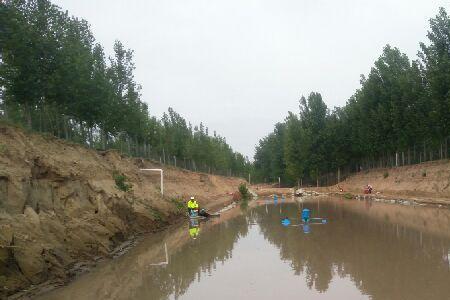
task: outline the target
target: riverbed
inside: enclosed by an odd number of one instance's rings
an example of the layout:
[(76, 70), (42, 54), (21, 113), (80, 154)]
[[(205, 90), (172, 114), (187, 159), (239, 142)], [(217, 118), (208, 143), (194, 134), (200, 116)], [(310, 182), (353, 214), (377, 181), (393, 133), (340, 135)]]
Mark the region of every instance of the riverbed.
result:
[[(420, 207), (333, 198), (314, 197), (309, 199), (265, 199), (231, 209), (219, 217), (205, 221), (189, 221), (145, 238), (137, 246), (121, 257), (103, 262), (89, 273), (81, 276), (68, 285), (38, 297), (42, 300), (59, 299), (226, 299), (381, 299), (421, 299), (450, 299), (450, 210), (433, 207)], [(305, 226), (299, 219), (302, 208), (309, 208), (316, 220)], [(281, 223), (282, 218), (288, 218), (290, 222)]]

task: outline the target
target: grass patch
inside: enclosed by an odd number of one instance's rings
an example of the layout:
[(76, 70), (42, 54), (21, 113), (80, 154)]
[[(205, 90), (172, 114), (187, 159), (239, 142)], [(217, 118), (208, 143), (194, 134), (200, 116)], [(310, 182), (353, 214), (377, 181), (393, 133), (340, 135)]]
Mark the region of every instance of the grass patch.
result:
[(172, 198), (170, 198), (170, 202), (175, 206), (177, 210), (181, 212), (182, 211), (185, 209), (185, 205), (183, 201), (178, 199), (174, 197)]
[(389, 173), (388, 172), (384, 172), (383, 177), (383, 178), (387, 178), (389, 175)]
[(117, 172), (119, 171), (114, 171), (113, 173), (113, 177), (115, 181), (116, 185), (116, 187), (120, 190), (124, 192), (128, 192), (129, 191), (132, 189), (132, 184), (128, 182), (128, 178), (122, 173)]
[(349, 199), (353, 199), (353, 195), (350, 193), (346, 193), (345, 195), (344, 193), (344, 198)]
[(151, 217), (153, 221), (160, 222), (166, 223), (166, 216), (160, 211), (159, 210), (152, 207), (149, 210), (152, 217)]

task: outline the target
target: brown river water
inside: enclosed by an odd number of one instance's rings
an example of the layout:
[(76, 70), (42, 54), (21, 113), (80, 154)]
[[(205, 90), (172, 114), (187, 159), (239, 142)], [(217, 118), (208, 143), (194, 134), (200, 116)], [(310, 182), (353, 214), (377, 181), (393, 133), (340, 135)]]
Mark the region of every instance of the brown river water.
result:
[[(437, 208), (408, 206), (317, 197), (309, 200), (294, 201), (290, 199), (274, 201), (269, 199), (252, 202), (249, 207), (237, 207), (222, 214), (220, 218), (189, 224), (189, 221), (147, 238), (121, 257), (103, 262), (89, 273), (81, 276), (69, 285), (40, 296), (40, 300), (61, 299), (225, 299), (229, 300), (244, 299), (365, 299), (450, 300), (450, 210)], [(299, 224), (300, 210), (305, 207), (311, 208), (313, 217), (326, 218), (327, 223), (311, 224), (308, 228)], [(281, 224), (282, 217), (290, 217), (291, 223), (288, 227)]]

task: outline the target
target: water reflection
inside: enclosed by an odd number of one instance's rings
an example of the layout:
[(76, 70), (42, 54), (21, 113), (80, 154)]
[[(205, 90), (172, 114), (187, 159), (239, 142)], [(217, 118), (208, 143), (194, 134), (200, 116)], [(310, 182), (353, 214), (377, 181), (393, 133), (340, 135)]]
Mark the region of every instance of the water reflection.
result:
[(192, 239), (196, 239), (200, 232), (200, 227), (199, 220), (197, 219), (190, 219), (189, 222), (189, 228), (188, 233), (189, 231), (189, 235)]
[[(449, 250), (450, 244), (446, 229), (436, 229), (437, 224), (446, 226), (450, 220), (450, 212), (443, 211), (403, 208), (396, 212), (398, 221), (391, 214), (395, 207), (378, 204), (368, 205), (364, 203), (335, 200), (289, 203), (281, 198), (274, 205), (273, 198), (258, 206), (245, 209), (236, 209), (208, 222), (193, 222), (147, 239), (125, 256), (107, 263), (68, 286), (41, 298), (48, 299), (195, 299), (192, 289), (197, 289), (204, 298), (224, 299), (230, 290), (240, 296), (243, 289), (251, 288), (251, 293), (261, 299), (270, 299), (268, 291), (274, 287), (265, 283), (266, 269), (279, 285), (284, 284), (285, 288), (278, 291), (276, 297), (285, 298), (293, 294), (301, 297), (306, 295), (308, 299), (337, 299), (332, 286), (340, 283), (342, 278), (346, 278), (350, 284), (340, 287), (347, 299), (362, 299), (362, 295), (370, 295), (371, 299), (448, 299), (450, 292)], [(310, 225), (308, 234), (304, 234), (305, 226), (290, 226), (300, 224), (301, 212), (305, 207), (311, 210), (311, 217), (323, 217), (329, 221), (324, 225)], [(350, 296), (352, 289), (361, 291), (359, 296)], [(226, 270), (226, 265), (236, 265), (235, 271)], [(286, 227), (281, 221), (286, 217), (290, 222)], [(429, 215), (434, 217), (424, 226), (422, 220), (429, 219)], [(408, 223), (411, 218), (422, 224)], [(288, 262), (288, 268), (276, 267)], [(407, 226), (400, 223), (403, 217)]]
[[(334, 200), (320, 203), (314, 202), (305, 203), (302, 207), (308, 207), (312, 210), (330, 219), (329, 226), (315, 226), (312, 234), (304, 235), (293, 227), (286, 228), (279, 225), (280, 215), (275, 207), (269, 207), (268, 214), (261, 208), (255, 208), (259, 217), (257, 221), (266, 239), (280, 249), (281, 259), (290, 261), (295, 275), (306, 274), (307, 286), (321, 292), (326, 292), (334, 276), (349, 276), (357, 287), (365, 294), (371, 295), (375, 299), (448, 299), (450, 295), (450, 275), (448, 259), (450, 244), (448, 239), (428, 235), (424, 243), (424, 233), (384, 221), (376, 222), (360, 211), (356, 212), (337, 204)], [(288, 212), (288, 218), (298, 218), (298, 212), (301, 208), (292, 207)], [(365, 203), (353, 203), (357, 205), (368, 205)]]

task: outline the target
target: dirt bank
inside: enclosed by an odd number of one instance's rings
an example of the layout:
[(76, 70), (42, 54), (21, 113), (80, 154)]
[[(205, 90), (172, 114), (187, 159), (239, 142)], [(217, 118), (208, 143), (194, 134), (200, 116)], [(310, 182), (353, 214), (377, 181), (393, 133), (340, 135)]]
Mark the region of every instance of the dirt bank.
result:
[(262, 197), (266, 196), (270, 196), (275, 194), (278, 195), (292, 195), (295, 189), (291, 188), (280, 188), (274, 187), (267, 185), (260, 184), (258, 185), (254, 185), (253, 184), (252, 189), (257, 195)]
[[(242, 180), (186, 171), (163, 166), (165, 173), (165, 196), (161, 198), (159, 174), (140, 173), (139, 168), (159, 168), (159, 164), (143, 160), (126, 158), (115, 151), (97, 151), (51, 137), (27, 133), (22, 130), (0, 124), (0, 298), (19, 290), (55, 278), (66, 281), (72, 276), (68, 271), (82, 261), (90, 261), (109, 255), (118, 244), (137, 233), (156, 231), (182, 217), (184, 211), (181, 200), (190, 195), (196, 195), (202, 207), (216, 208), (231, 202), (233, 193)], [(127, 184), (133, 185), (131, 191), (125, 192), (118, 188), (113, 174), (125, 174)]]
[[(380, 169), (363, 171), (344, 180), (339, 185), (345, 191), (341, 194), (350, 193), (356, 195), (361, 195), (365, 186), (368, 184), (372, 185), (374, 189), (373, 193), (378, 197), (383, 199), (400, 199), (413, 200), (420, 203), (439, 204), (450, 205), (450, 160), (444, 160), (442, 161), (428, 162), (416, 165), (387, 169)], [(339, 192), (338, 184), (330, 187), (308, 188), (318, 192)]]

